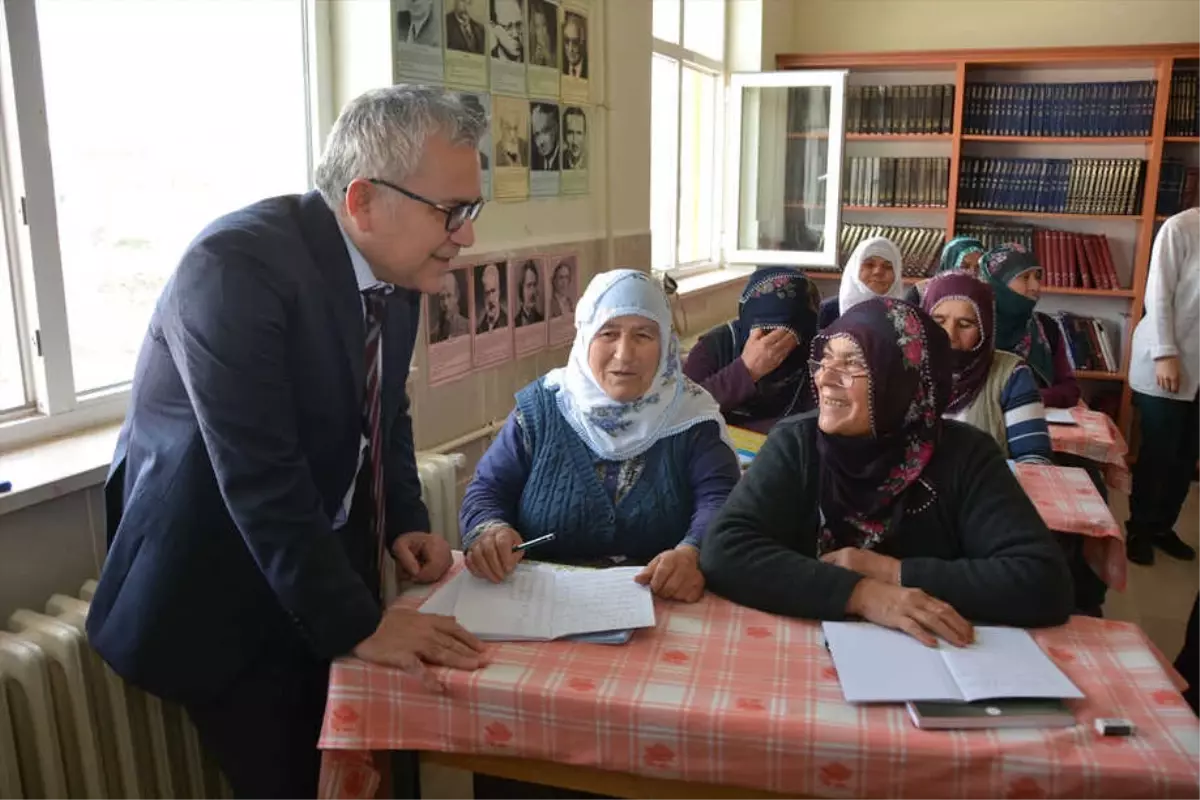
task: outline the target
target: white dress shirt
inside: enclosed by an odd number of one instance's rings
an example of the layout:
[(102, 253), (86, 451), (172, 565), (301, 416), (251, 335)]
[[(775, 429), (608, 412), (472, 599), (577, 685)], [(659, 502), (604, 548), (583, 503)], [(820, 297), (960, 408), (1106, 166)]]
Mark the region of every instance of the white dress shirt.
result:
[[(1200, 382), (1200, 209), (1193, 208), (1174, 215), (1163, 224), (1153, 244), (1145, 298), (1146, 314), (1138, 323), (1132, 341), (1129, 381), (1132, 389), (1143, 394), (1189, 402), (1196, 396)], [(1180, 364), (1180, 390), (1173, 394), (1162, 389), (1156, 382), (1154, 359), (1177, 356)]]

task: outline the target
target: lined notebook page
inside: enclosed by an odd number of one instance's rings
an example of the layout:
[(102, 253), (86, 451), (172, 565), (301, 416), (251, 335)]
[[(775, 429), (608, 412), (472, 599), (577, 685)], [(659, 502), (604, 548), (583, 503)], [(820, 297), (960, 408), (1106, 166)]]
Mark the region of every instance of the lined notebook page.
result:
[(455, 617), (464, 628), (480, 637), (519, 640), (550, 639), (554, 614), (556, 571), (537, 565), (519, 564), (512, 574), (498, 584), (468, 575), (460, 588), (455, 605)]
[(1001, 698), (1082, 698), (1083, 694), (1049, 658), (1025, 630), (1014, 628), (980, 626), (975, 628), (976, 640), (973, 645), (961, 649), (949, 647), (943, 649), (942, 657), (967, 701)]
[(929, 648), (903, 632), (863, 622), (827, 622), (822, 623), (825, 639), (834, 660), (843, 694), (847, 702), (894, 702), (919, 699), (928, 700), (956, 701), (962, 699), (961, 693), (941, 657), (941, 651), (952, 646), (941, 642), (940, 648)]
[(552, 625), (552, 638), (591, 632), (653, 627), (655, 623), (653, 600), (649, 587), (636, 584), (633, 579), (642, 569), (638, 567), (618, 567), (598, 570), (562, 570), (555, 573), (554, 615)]

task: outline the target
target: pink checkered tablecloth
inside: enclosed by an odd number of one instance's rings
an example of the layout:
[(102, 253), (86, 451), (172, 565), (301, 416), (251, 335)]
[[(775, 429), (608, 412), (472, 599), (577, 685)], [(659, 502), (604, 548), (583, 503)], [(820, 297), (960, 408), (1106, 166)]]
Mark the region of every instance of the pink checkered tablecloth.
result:
[(1127, 494), (1131, 491), (1131, 475), (1126, 462), (1128, 447), (1119, 429), (1107, 414), (1089, 409), (1081, 404), (1069, 410), (1077, 425), (1049, 425), (1053, 449), (1057, 452), (1071, 453), (1095, 461), (1102, 467), (1107, 485)]
[(1086, 536), (1083, 552), (1088, 564), (1107, 585), (1119, 591), (1125, 589), (1127, 569), (1123, 532), (1086, 472), (1078, 468), (1031, 464), (1015, 464), (1016, 477), (1051, 530)]
[[(913, 728), (902, 706), (853, 706), (843, 701), (834, 666), (815, 623), (783, 618), (744, 608), (709, 594), (695, 605), (657, 601), (657, 627), (639, 631), (625, 647), (563, 642), (493, 644), (490, 665), (475, 673), (441, 670), (448, 687), (444, 694), (431, 694), (406, 674), (348, 658), (334, 663), (321, 746), (324, 751), (321, 797), (370, 797), (379, 784), (369, 751), (407, 749), (539, 759), (653, 777), (820, 797), (1197, 797), (1200, 792), (1200, 732), (1197, 720), (1178, 693), (1179, 678), (1136, 625), (1076, 617), (1067, 626), (1034, 632), (1039, 644), (1088, 696), (1073, 706), (1078, 725), (1065, 729), (928, 732)], [(1136, 723), (1137, 733), (1129, 738), (1099, 737), (1091, 727), (1095, 717), (1125, 717)], [(397, 602), (411, 606), (420, 600), (410, 593)]]

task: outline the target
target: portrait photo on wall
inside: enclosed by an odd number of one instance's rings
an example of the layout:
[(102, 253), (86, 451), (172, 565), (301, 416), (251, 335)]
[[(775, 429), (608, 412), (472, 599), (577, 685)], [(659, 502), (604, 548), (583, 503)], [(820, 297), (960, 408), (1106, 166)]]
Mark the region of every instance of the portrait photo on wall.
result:
[(425, 313), (429, 341), (428, 356), (429, 385), (434, 386), (446, 383), (469, 373), (472, 367), (472, 344), (470, 314), (470, 295), (468, 267), (464, 266), (444, 272), (441, 277), (438, 293), (424, 295)]
[(563, 16), (561, 69), (563, 75), (585, 80), (589, 78), (588, 67), (588, 19), (579, 9), (569, 9), (564, 11)]
[(546, 299), (544, 276), (546, 261), (542, 256), (510, 260), (509, 268), (512, 284), (515, 355), (519, 358), (544, 349), (547, 344)]
[(492, 35), (491, 57), (496, 60), (509, 63), (525, 64), (524, 0), (490, 0), (490, 23)]
[(565, 106), (562, 115), (561, 178), (561, 193), (565, 195), (589, 193), (590, 179), (588, 170), (589, 152), (588, 132), (589, 128), (588, 109), (577, 106)]
[(448, 11), (445, 15), (446, 49), (460, 52), (483, 55), (486, 47), (486, 31), (483, 18), (484, 0), (445, 0), (448, 4)]
[(547, 278), (549, 283), (549, 344), (555, 345), (570, 341), (574, 337), (575, 323), (574, 314), (578, 296), (578, 260), (576, 254), (560, 255), (548, 256)]
[(556, 104), (544, 102), (531, 102), (530, 107), (530, 126), (532, 143), (530, 165), (531, 170), (540, 172), (557, 171), (560, 167), (560, 152), (561, 148), (559, 118), (559, 109)]
[(442, 0), (392, 0), (394, 29), (393, 34), (393, 82), (423, 82), (440, 83), (444, 80)]
[[(492, 151), (492, 140), (490, 127), (480, 139), (478, 146), (481, 170), (482, 186), (482, 198), (491, 199)], [(460, 92), (459, 94), (464, 104), (481, 114), (484, 119), (490, 119), (491, 98), (487, 93)]]
[(473, 266), (473, 287), (475, 304), (473, 320), (474, 332), (472, 351), (472, 361), (475, 368), (491, 366), (511, 359), (513, 351), (513, 337), (510, 322), (511, 310), (509, 304), (511, 296), (508, 284), (508, 264), (504, 261), (488, 261)]
[(530, 156), (529, 127), (529, 102), (523, 99), (492, 94), (492, 134), (494, 151), (492, 185), (494, 199), (500, 200), (523, 200), (529, 196), (529, 160)]
[(547, 0), (528, 0), (528, 19), (529, 59), (528, 63), (532, 66), (558, 68), (559, 64), (558, 38), (559, 30), (558, 20), (559, 10), (558, 4)]

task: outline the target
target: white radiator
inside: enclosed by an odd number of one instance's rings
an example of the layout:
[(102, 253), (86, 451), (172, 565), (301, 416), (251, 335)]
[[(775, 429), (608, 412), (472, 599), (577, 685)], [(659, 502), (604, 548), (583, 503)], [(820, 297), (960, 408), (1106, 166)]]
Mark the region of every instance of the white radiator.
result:
[[(0, 798), (186, 798), (231, 797), (229, 789), (214, 763), (203, 754), (197, 734), (183, 710), (126, 684), (87, 646), (84, 625), (95, 582), (86, 583), (79, 598), (53, 595), (42, 613), (20, 609), (9, 618), (9, 631), (0, 630)], [(417, 460), (423, 498), (430, 512), (433, 531), (445, 537), (452, 547), (459, 547), (457, 470), (465, 462), (461, 455), (419, 454)], [(387, 598), (395, 596), (394, 576), (387, 587)]]

